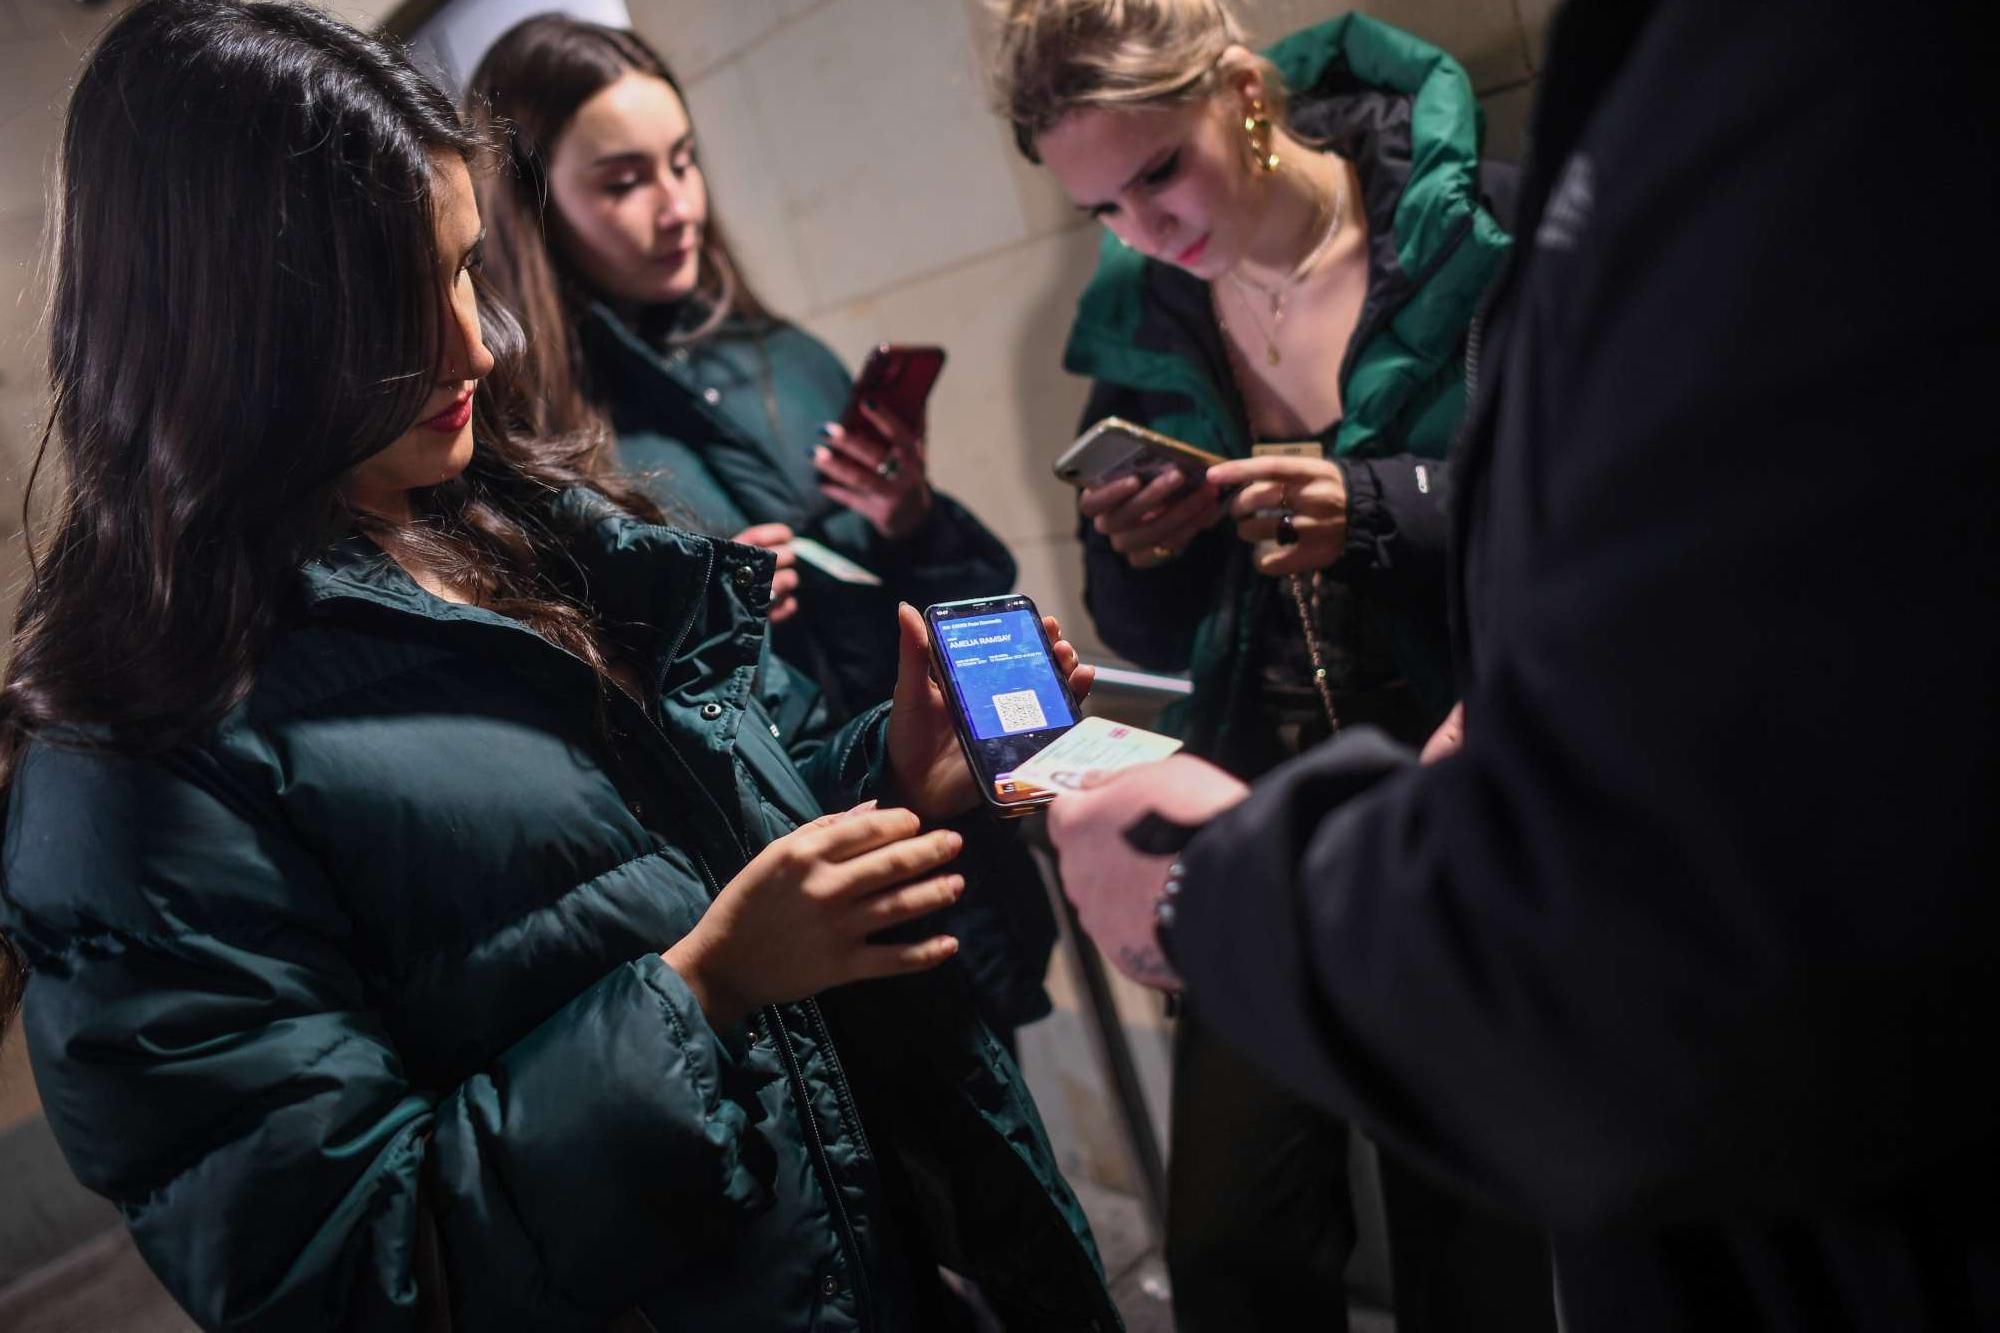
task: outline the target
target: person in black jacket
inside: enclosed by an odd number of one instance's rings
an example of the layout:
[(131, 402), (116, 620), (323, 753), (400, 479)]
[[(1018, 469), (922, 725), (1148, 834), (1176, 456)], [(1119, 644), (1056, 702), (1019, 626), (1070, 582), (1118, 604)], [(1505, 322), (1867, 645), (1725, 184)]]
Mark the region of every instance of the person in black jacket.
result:
[(1992, 259), (2000, 117), (1982, 79), (1995, 51), (1963, 7), (1931, 2), (1899, 16), (1794, 1), (1577, 3), (1556, 20), (1524, 191), (1523, 253), (1494, 307), (1487, 367), (1457, 475), (1455, 622), (1465, 730), (1426, 767), (1376, 733), (1345, 736), (1245, 789), (1222, 773), (1180, 757), (1057, 803), (1051, 825), (1086, 926), (1134, 976), (1186, 988), (1190, 1006), (1254, 1061), (1436, 1172), (1542, 1221), (1552, 1234), (1569, 1330), (2000, 1328), (2000, 1085), (1990, 1071), (2000, 999), (2000, 873), (1986, 797), (1996, 786), (1995, 551), (1987, 391), (2000, 371), (2000, 267)]

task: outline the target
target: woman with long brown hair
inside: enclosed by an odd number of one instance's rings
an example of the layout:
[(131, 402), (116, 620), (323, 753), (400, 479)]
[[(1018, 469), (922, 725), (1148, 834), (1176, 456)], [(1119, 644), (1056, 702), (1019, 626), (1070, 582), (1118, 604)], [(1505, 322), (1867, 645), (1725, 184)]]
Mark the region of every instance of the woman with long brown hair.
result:
[(82, 1183), (116, 1202), (153, 1269), (203, 1326), (239, 1328), (934, 1327), (952, 1311), (938, 1265), (966, 1274), (1009, 1316), (1045, 1328), (1115, 1323), (1090, 1242), (1016, 1073), (975, 1018), (928, 914), (959, 896), (949, 819), (973, 798), (909, 611), (896, 701), (833, 732), (764, 645), (770, 554), (661, 527), (645, 499), (596, 471), (594, 440), (535, 438), (516, 387), (519, 329), (481, 290), (482, 231), (470, 177), (486, 151), (445, 98), (391, 49), (302, 4), (142, 0), (112, 24), (80, 75), (65, 124), (52, 329), (53, 449), (64, 489), (25, 594), (0, 705), (7, 806), (0, 920), (33, 971), (23, 1022), (49, 1122)]
[[(773, 650), (816, 682), (838, 716), (887, 697), (898, 665), (892, 608), (1006, 592), (1016, 576), (1012, 556), (966, 507), (929, 485), (922, 426), (862, 403), (869, 431), (845, 432), (838, 421), (854, 385), (836, 357), (820, 340), (767, 307), (735, 256), (707, 188), (699, 136), (669, 65), (636, 34), (553, 13), (516, 24), (482, 58), (465, 93), (466, 113), (506, 145), (508, 162), (478, 183), (488, 233), (488, 279), (521, 317), (530, 339), (527, 367), (543, 424), (557, 430), (610, 428), (619, 465), (658, 503), (698, 528), (771, 547), (793, 594), (773, 598)], [(1050, 1012), (1044, 982), (1057, 931), (1040, 874), (1011, 832), (977, 828), (969, 857), (976, 890), (952, 911), (982, 1015), (1011, 1048), (1015, 1029)], [(809, 539), (880, 578), (876, 584), (839, 578), (792, 558), (792, 537)]]
[(839, 425), (853, 382), (827, 346), (765, 304), (735, 254), (708, 190), (700, 143), (677, 79), (661, 56), (634, 33), (549, 13), (526, 20), (500, 37), (468, 80), (467, 113), (506, 143), (510, 168), (488, 175), (479, 186), (495, 289), (519, 312), (532, 344), (527, 364), (547, 423), (562, 430), (608, 421), (621, 465), (661, 503), (715, 532), (743, 530), (789, 562), (788, 534), (812, 538), (881, 577), (881, 586), (847, 582), (802, 568), (795, 610), (774, 636), (780, 654), (812, 676), (838, 707), (853, 710), (885, 695), (897, 662), (892, 636), (883, 633), (879, 608), (1001, 593), (1013, 586), (1013, 558), (968, 509), (929, 485), (923, 421), (900, 421), (879, 405), (861, 404), (862, 431)]

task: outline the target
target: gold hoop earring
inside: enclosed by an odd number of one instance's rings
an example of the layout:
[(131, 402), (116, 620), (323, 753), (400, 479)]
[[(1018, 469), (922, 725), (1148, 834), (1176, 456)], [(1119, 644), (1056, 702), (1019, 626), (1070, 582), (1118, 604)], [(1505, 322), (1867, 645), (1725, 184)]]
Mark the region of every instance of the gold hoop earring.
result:
[(1243, 127), (1253, 163), (1258, 170), (1266, 174), (1274, 173), (1280, 165), (1280, 158), (1271, 148), (1273, 134), (1272, 123), (1266, 114), (1263, 102), (1258, 99), (1252, 101), (1249, 114), (1244, 118)]

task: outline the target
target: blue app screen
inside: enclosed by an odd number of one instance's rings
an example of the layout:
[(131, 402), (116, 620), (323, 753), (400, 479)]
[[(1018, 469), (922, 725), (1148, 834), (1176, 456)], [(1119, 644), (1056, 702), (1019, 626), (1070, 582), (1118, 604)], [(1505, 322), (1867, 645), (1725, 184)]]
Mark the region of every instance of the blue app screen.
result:
[(1034, 613), (1026, 610), (1010, 610), (993, 615), (939, 621), (936, 627), (952, 678), (963, 702), (975, 739), (982, 740), (1071, 725), (1074, 720), (1058, 677), (1045, 651)]

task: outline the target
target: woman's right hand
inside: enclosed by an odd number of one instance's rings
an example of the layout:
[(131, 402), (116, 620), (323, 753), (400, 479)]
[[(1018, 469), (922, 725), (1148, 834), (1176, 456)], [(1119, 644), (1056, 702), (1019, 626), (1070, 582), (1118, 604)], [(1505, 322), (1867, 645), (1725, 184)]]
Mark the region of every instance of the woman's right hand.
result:
[(963, 894), (963, 876), (937, 873), (962, 849), (962, 836), (947, 829), (922, 834), (919, 818), (907, 809), (875, 809), (871, 802), (844, 813), (825, 816), (771, 842), (726, 885), (691, 932), (662, 955), (688, 985), (714, 1027), (729, 1028), (763, 1005), (796, 1000), (847, 982), (928, 970), (956, 954), (958, 940), (941, 934), (915, 943), (872, 943), (868, 936), (948, 906)]
[(1079, 511), (1134, 568), (1151, 568), (1176, 557), (1198, 535), (1222, 515), (1221, 492), (1204, 481), (1189, 490), (1189, 477), (1177, 468), (1169, 468), (1149, 480), (1130, 474), (1081, 490)]
[(779, 523), (766, 523), (752, 526), (734, 536), (731, 541), (772, 550), (777, 560), (777, 567), (773, 577), (768, 619), (773, 626), (788, 619), (798, 611), (797, 593), (799, 576), (795, 567), (796, 557), (791, 543), (795, 535), (787, 525)]

